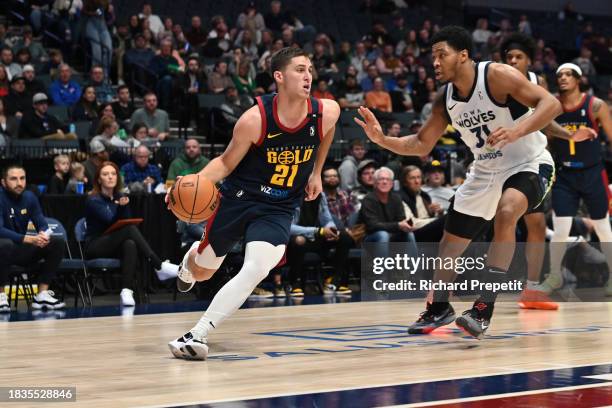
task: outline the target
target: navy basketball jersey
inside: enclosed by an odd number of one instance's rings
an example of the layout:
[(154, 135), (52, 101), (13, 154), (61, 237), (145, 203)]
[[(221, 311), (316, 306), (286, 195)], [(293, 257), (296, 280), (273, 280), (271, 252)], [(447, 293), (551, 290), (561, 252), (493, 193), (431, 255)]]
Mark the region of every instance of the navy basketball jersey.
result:
[[(553, 138), (551, 142), (551, 148), (556, 162), (564, 167), (579, 168), (584, 168), (593, 166), (601, 163), (602, 157), (600, 140), (598, 139), (578, 143), (558, 138)], [(572, 133), (580, 128), (589, 127), (599, 132), (598, 124), (592, 113), (592, 109), (593, 97), (585, 94), (577, 108), (570, 111), (566, 111), (556, 118), (555, 121)]]
[(256, 98), (262, 121), (261, 133), (257, 144), (253, 145), (249, 151), (236, 168), (226, 180), (233, 192), (261, 201), (277, 203), (295, 207), (300, 205), (308, 179), (313, 169), (318, 148), (323, 137), (322, 122), (322, 101), (312, 97), (307, 100), (308, 112), (306, 116), (298, 126), (292, 129), (283, 126), (280, 122), (277, 111), (277, 94), (269, 94)]

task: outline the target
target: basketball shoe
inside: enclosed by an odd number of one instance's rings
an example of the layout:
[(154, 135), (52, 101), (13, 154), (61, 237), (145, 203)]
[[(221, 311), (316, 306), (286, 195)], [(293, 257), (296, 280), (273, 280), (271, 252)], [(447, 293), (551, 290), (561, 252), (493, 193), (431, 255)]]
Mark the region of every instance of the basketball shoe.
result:
[(206, 343), (206, 338), (198, 339), (194, 338), (191, 332), (189, 332), (179, 338), (168, 343), (169, 349), (176, 358), (180, 358), (188, 360), (205, 360), (208, 354), (209, 349)]
[(187, 292), (192, 289), (196, 282), (191, 272), (187, 269), (188, 258), (191, 251), (199, 246), (199, 241), (195, 241), (189, 249), (184, 256), (183, 261), (179, 264), (177, 274), (177, 287), (178, 291), (183, 292)]
[(455, 319), (455, 312), (452, 306), (448, 303), (436, 302), (438, 303), (429, 303), (428, 301), (425, 311), (421, 313), (420, 317), (408, 329), (408, 334), (427, 334), (440, 327), (452, 323)]
[(550, 310), (558, 310), (558, 304), (551, 299), (545, 292), (538, 290), (528, 289), (524, 289), (521, 294), (520, 298), (518, 302), (520, 308), (525, 309)]
[(494, 303), (490, 302), (485, 302), (480, 299), (476, 301), (471, 309), (465, 311), (461, 316), (456, 319), (456, 325), (474, 337), (479, 340), (483, 338), (485, 333), (489, 326), (494, 307)]

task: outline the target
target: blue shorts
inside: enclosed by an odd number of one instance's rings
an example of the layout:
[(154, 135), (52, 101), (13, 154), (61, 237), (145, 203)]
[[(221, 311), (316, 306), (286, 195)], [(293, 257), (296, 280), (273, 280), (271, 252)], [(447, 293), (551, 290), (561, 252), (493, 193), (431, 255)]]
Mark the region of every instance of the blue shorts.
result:
[(608, 188), (603, 175), (605, 171), (604, 167), (600, 164), (589, 168), (577, 169), (572, 169), (563, 167), (559, 168), (556, 181), (552, 189), (552, 205), (556, 216), (561, 217), (573, 217), (577, 215), (580, 199), (583, 199), (588, 210), (590, 217), (595, 220), (607, 218), (608, 214), (609, 202), (607, 190)]
[(267, 203), (248, 199), (244, 194), (239, 197), (233, 195), (222, 195), (218, 210), (208, 222), (200, 247), (201, 250), (210, 244), (217, 257), (224, 256), (239, 242), (244, 238), (245, 243), (256, 241), (267, 242), (275, 246), (280, 245), (286, 245), (289, 241), (291, 224), (293, 216), (293, 210), (274, 203)]

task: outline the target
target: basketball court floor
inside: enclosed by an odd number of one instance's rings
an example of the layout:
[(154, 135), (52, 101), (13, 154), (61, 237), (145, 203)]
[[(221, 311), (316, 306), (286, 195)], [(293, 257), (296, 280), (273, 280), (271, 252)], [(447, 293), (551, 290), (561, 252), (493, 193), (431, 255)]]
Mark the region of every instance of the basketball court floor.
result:
[[(166, 407), (202, 406), (229, 407), (363, 407), (398, 406), (475, 407), (588, 407), (612, 405), (612, 303), (563, 303), (557, 312), (519, 310), (515, 303), (499, 303), (487, 337), (481, 341), (468, 338), (452, 325), (431, 335), (407, 335), (406, 329), (422, 309), (420, 301), (356, 302), (241, 309), (209, 338), (211, 353), (207, 362), (177, 360), (172, 357), (166, 343), (185, 332), (201, 317), (201, 311), (0, 323), (1, 386), (76, 386), (76, 402), (52, 403), (48, 406), (93, 407)], [(454, 303), (458, 312), (470, 307), (471, 303)], [(11, 402), (10, 407), (25, 406)]]

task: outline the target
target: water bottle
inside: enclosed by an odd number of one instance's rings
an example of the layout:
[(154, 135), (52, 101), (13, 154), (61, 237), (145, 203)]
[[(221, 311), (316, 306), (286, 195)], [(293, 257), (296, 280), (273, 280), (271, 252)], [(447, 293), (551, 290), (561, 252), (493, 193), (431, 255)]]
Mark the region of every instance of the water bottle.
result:
[(457, 161), (457, 154), (455, 151), (451, 151), (449, 155), (450, 156), (449, 165), (448, 164), (449, 170), (449, 174), (450, 180), (449, 180), (451, 184), (454, 183), (455, 173), (455, 168)]
[(127, 134), (125, 130), (126, 129), (121, 129), (118, 131), (118, 135), (121, 140), (126, 140), (127, 138)]
[(84, 189), (85, 183), (82, 181), (77, 181), (76, 186), (76, 193), (80, 195), (84, 194)]
[(69, 126), (69, 133), (75, 134), (76, 132), (76, 127), (74, 123), (70, 123)]

